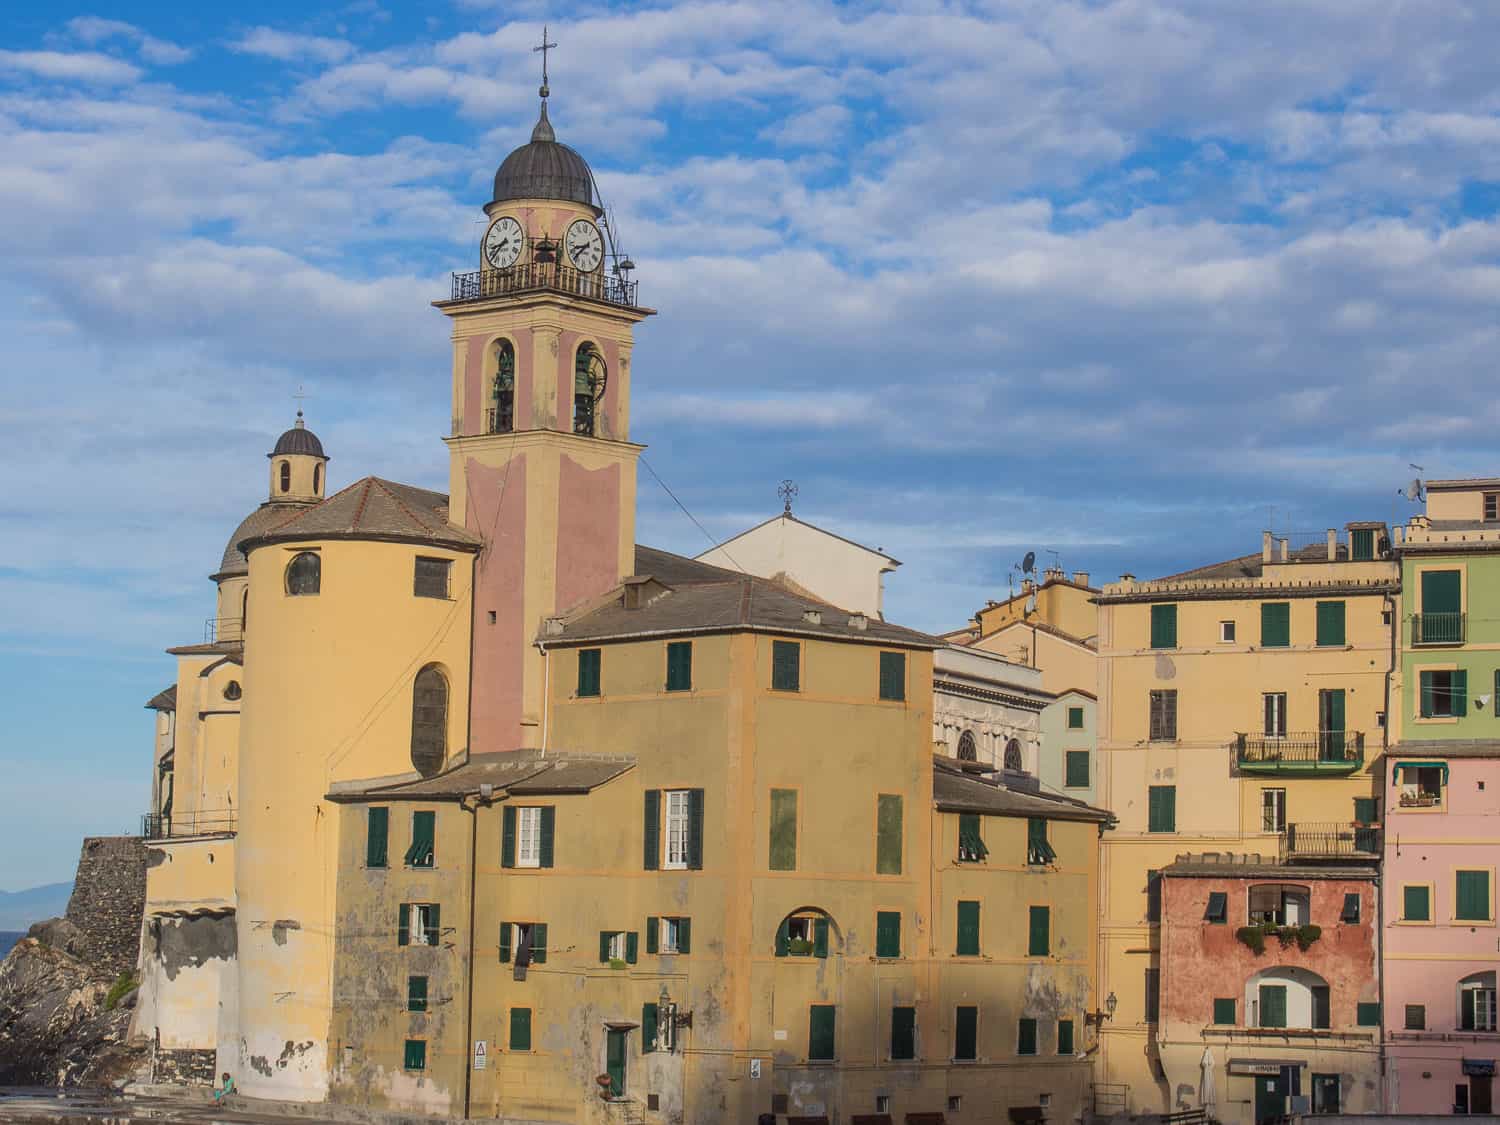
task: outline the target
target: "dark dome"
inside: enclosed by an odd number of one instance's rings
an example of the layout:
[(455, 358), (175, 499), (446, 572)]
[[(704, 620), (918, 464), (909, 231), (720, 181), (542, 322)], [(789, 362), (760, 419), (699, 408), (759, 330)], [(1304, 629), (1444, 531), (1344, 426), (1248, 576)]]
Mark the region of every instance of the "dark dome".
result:
[(555, 134), (548, 120), (544, 101), (539, 120), (533, 131), (531, 142), (508, 154), (495, 174), (493, 201), (528, 198), (565, 200), (596, 207), (592, 175), (586, 161), (573, 149), (556, 141)]
[(239, 547), (239, 543), (249, 538), (262, 534), (306, 509), (308, 505), (304, 503), (269, 502), (260, 506), (242, 521), (231, 535), (222, 555), (219, 570), (213, 577), (217, 580), (233, 576), (248, 574), (248, 560)]
[(311, 431), (306, 428), (299, 410), (295, 425), (279, 437), (272, 451), (268, 456), (273, 457), (280, 455), (307, 455), (327, 459), (320, 441)]

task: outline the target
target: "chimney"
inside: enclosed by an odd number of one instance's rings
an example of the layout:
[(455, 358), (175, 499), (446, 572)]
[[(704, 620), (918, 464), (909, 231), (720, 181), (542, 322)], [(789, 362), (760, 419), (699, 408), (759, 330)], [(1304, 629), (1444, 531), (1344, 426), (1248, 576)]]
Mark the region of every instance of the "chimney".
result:
[(550, 617), (545, 619), (544, 626), (544, 633), (548, 636), (559, 636), (563, 634), (565, 630), (565, 623), (563, 618), (559, 617)]
[(1337, 561), (1338, 539), (1337, 529), (1331, 528), (1327, 530), (1327, 559), (1331, 562)]
[(1278, 540), (1278, 545), (1279, 561), (1283, 563), (1289, 562), (1289, 538), (1283, 537)]
[(1404, 529), (1400, 524), (1390, 527), (1392, 545), (1400, 547), (1403, 543)]
[(1077, 585), (1087, 587), (1089, 584), (1090, 573), (1086, 571), (1074, 571), (1072, 578), (1073, 583)]
[(1272, 549), (1273, 539), (1272, 532), (1268, 530), (1263, 532), (1262, 545), (1262, 563), (1268, 563), (1272, 561)]
[(646, 603), (646, 596), (651, 579), (646, 576), (631, 576), (623, 580), (623, 607), (628, 610), (638, 610)]
[(861, 613), (857, 613), (851, 615), (848, 619), (848, 627), (857, 631), (865, 631), (868, 624), (868, 619), (866, 615)]
[(1062, 568), (1054, 566), (1047, 569), (1044, 573), (1044, 580), (1049, 582), (1062, 580), (1066, 576)]

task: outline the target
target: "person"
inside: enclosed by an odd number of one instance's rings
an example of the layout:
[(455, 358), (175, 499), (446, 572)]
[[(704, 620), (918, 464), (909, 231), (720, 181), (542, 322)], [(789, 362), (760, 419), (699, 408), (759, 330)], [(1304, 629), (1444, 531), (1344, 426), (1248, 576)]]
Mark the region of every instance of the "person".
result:
[(227, 1071), (222, 1074), (222, 1086), (213, 1091), (214, 1100), (216, 1104), (221, 1104), (229, 1095), (235, 1091), (233, 1080), (231, 1076)]

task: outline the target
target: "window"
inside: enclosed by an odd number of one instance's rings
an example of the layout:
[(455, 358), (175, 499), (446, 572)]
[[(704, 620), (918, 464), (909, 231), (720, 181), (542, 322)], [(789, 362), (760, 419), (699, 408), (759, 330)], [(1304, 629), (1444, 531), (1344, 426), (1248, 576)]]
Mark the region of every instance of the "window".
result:
[(691, 919), (684, 917), (647, 918), (646, 929), (647, 953), (668, 955), (687, 954), (691, 952)]
[(1173, 604), (1151, 605), (1150, 612), (1150, 648), (1155, 649), (1173, 649), (1177, 647), (1177, 606)]
[(370, 868), (386, 868), (388, 861), (389, 809), (385, 807), (371, 807), (367, 812), (366, 866)]
[(903, 865), (903, 804), (901, 795), (882, 794), (877, 797), (877, 845), (876, 868), (878, 874), (901, 874)]
[(1074, 1021), (1065, 1019), (1057, 1022), (1057, 1050), (1059, 1055), (1066, 1055), (1074, 1053)]
[(1150, 786), (1148, 790), (1148, 832), (1176, 832), (1175, 818), (1176, 796), (1175, 784), (1165, 786)]
[(1028, 956), (1047, 956), (1050, 952), (1050, 908), (1046, 906), (1030, 906), (1029, 911), (1028, 944)]
[(1312, 1110), (1314, 1114), (1338, 1114), (1340, 1110), (1340, 1080), (1338, 1075), (1313, 1073), (1311, 1076)]
[(1500, 493), (1484, 493), (1483, 498), (1483, 520), (1488, 521), (1500, 520)]
[(288, 564), (285, 574), (285, 586), (287, 594), (291, 596), (311, 596), (320, 594), (321, 576), (321, 560), (317, 552), (303, 551), (295, 555)]
[(1261, 648), (1290, 647), (1290, 603), (1286, 602), (1261, 603)]
[(417, 557), (414, 561), (414, 596), (441, 599), (449, 599), (449, 581), (451, 566), (451, 560), (437, 558)]
[(890, 1095), (876, 1095), (875, 1100), (875, 1110), (877, 1114), (889, 1114), (891, 1107), (891, 1099)]
[(430, 868), (434, 866), (435, 852), (435, 812), (430, 810), (419, 810), (412, 813), (412, 826), (411, 843), (404, 857), (404, 865), (415, 868)]
[(1464, 639), (1462, 576), (1460, 570), (1425, 570), (1420, 573), (1420, 611), (1413, 616), (1411, 638), (1412, 644), (1460, 644)]
[(891, 1043), (890, 1054), (891, 1060), (911, 1060), (915, 1058), (915, 1023), (916, 1009), (912, 1007), (893, 1007), (892, 1012)]
[(1144, 972), (1144, 1017), (1147, 1023), (1155, 1023), (1159, 1021), (1160, 1003), (1160, 970), (1156, 968), (1146, 968)]
[(980, 951), (980, 903), (976, 901), (958, 901), (957, 906), (957, 927), (955, 953), (960, 956), (978, 956)]
[(876, 958), (900, 958), (901, 916), (899, 912), (879, 911), (876, 916)]
[(1467, 713), (1467, 689), (1466, 670), (1434, 670), (1419, 672), (1420, 699), (1419, 704), (1421, 717), (1461, 717)]
[(835, 1009), (833, 1005), (815, 1004), (810, 1006), (809, 1025), (809, 1041), (808, 1056), (809, 1060), (830, 1061), (835, 1058)]
[(1405, 885), (1402, 889), (1402, 908), (1401, 921), (1431, 921), (1430, 896), (1430, 888), (1425, 885)]
[(1035, 1055), (1037, 1051), (1037, 1021), (1033, 1018), (1021, 1018), (1018, 1023), (1017, 1055)]
[(642, 1054), (654, 1052), (658, 1048), (660, 1026), (660, 1013), (658, 1003), (647, 1002), (642, 1005), (641, 1034), (641, 1050)]
[(1380, 1013), (1380, 1004), (1376, 1002), (1358, 1002), (1356, 1008), (1356, 1020), (1357, 1026), (1368, 1027), (1379, 1027), (1381, 1022)]
[(972, 731), (966, 730), (960, 734), (957, 747), (957, 758), (961, 761), (977, 761), (977, 744)]
[(1056, 861), (1056, 854), (1047, 837), (1047, 821), (1042, 818), (1029, 818), (1027, 824), (1027, 865), (1045, 865)]
[(533, 922), (502, 922), (499, 927), (499, 962), (504, 963), (514, 963), (518, 972), (530, 964), (545, 964), (547, 960), (547, 944), (548, 928), (545, 923)]
[(960, 814), (958, 826), (958, 862), (981, 862), (987, 857), (988, 852), (981, 835), (981, 817), (977, 814)]
[(1494, 1032), (1496, 1028), (1496, 972), (1491, 971), (1474, 974), (1463, 979), (1459, 986), (1459, 1029), (1467, 1031)]
[(1305, 886), (1276, 884), (1263, 884), (1249, 887), (1248, 909), (1249, 921), (1253, 925), (1295, 926), (1310, 922), (1310, 890)]
[(790, 956), (811, 956), (822, 959), (828, 957), (830, 927), (828, 918), (820, 913), (804, 912), (785, 918), (777, 930), (775, 941), (775, 955), (779, 957)]
[(666, 691), (690, 691), (692, 686), (692, 656), (693, 646), (691, 641), (669, 642), (666, 647), (667, 664)]
[(1017, 739), (1013, 738), (1007, 742), (1004, 751), (1003, 768), (1010, 771), (1024, 772), (1024, 764), (1021, 746)]
[(492, 390), (493, 403), (490, 410), (488, 431), (492, 433), (506, 433), (514, 430), (515, 358), (514, 349), (510, 341), (502, 339), (496, 343), (496, 373)]
[(1441, 764), (1428, 763), (1424, 764), (1403, 764), (1398, 766), (1401, 789), (1399, 800), (1401, 807), (1435, 807), (1441, 805), (1446, 771)]
[(1321, 647), (1339, 647), (1345, 645), (1345, 603), (1341, 601), (1318, 601), (1316, 605), (1316, 644)]
[(702, 868), (704, 820), (704, 790), (698, 789), (661, 791), (653, 789), (644, 793), (644, 870), (656, 870), (660, 868), (698, 870)]
[(1330, 1028), (1331, 1006), (1331, 995), (1330, 988), (1326, 985), (1314, 985), (1310, 987), (1311, 997), (1311, 1026), (1315, 1029), (1326, 1029)]
[(1455, 920), (1491, 921), (1490, 898), (1490, 872), (1486, 870), (1458, 870), (1455, 874), (1455, 905), (1454, 916)]
[(596, 403), (604, 390), (604, 369), (603, 358), (592, 343), (584, 342), (578, 349), (575, 360), (573, 433), (582, 436), (595, 436)]
[(1149, 740), (1154, 741), (1175, 741), (1177, 737), (1177, 692), (1174, 688), (1164, 690), (1151, 690), (1150, 695), (1149, 724)]
[(510, 1011), (509, 1046), (510, 1051), (531, 1051), (531, 1017), (532, 1013), (530, 1008), (512, 1007)]
[(1065, 787), (1076, 788), (1087, 788), (1090, 783), (1090, 755), (1088, 750), (1070, 750), (1065, 752)]
[(1344, 760), (1347, 747), (1345, 718), (1346, 714), (1345, 689), (1322, 689), (1318, 694), (1319, 738), (1318, 747), (1319, 759), (1327, 761)]
[(445, 675), (437, 665), (429, 664), (419, 671), (414, 680), (413, 697), (411, 747), (411, 762), (420, 774), (428, 777), (440, 770), (445, 760), (448, 712), (448, 683)]
[(1210, 892), (1204, 916), (1205, 920), (1214, 924), (1224, 924), (1227, 920), (1227, 892), (1219, 891)]
[(1236, 999), (1232, 998), (1214, 998), (1213, 1003), (1213, 1011), (1212, 1022), (1217, 1025), (1223, 1025), (1234, 1026), (1237, 1021), (1237, 1004)]
[(958, 1006), (955, 1013), (954, 1060), (971, 1061), (977, 1058), (977, 1026), (978, 1008), (974, 1006)]
[(315, 464), (313, 470), (313, 490), (314, 494), (320, 495), (322, 490), (322, 464)]
[(1343, 903), (1340, 913), (1340, 921), (1347, 924), (1357, 924), (1361, 917), (1361, 895), (1357, 892), (1348, 892), (1344, 894)]
[(634, 965), (638, 960), (638, 934), (633, 931), (600, 931), (599, 959), (600, 963), (622, 962)]
[(796, 869), (797, 819), (797, 791), (788, 789), (772, 789), (770, 793), (770, 828), (768, 865), (771, 870), (791, 871)]
[(438, 944), (441, 931), (439, 905), (430, 903), (401, 903), (398, 909), (398, 945), (421, 945), (434, 946)]
[(1261, 793), (1261, 831), (1279, 833), (1286, 829), (1286, 790), (1282, 788), (1262, 788)]
[(428, 978), (424, 975), (413, 975), (408, 977), (407, 1004), (407, 1010), (411, 1012), (425, 1012), (428, 1007)]
[(1232, 620), (1223, 620), (1219, 622), (1219, 639), (1221, 643), (1233, 643), (1236, 639), (1236, 622)]
[(403, 1069), (410, 1071), (417, 1071), (424, 1070), (426, 1066), (426, 1040), (406, 1039), (404, 1045), (404, 1054)]
[(1377, 803), (1375, 798), (1365, 798), (1355, 797), (1354, 802), (1354, 821), (1360, 825), (1372, 825), (1376, 823), (1377, 817)]
[(291, 467), (289, 462), (283, 461), (279, 467), (279, 479), (280, 491), (285, 492), (290, 491), (291, 483)]
[(501, 867), (506, 868), (552, 868), (554, 861), (555, 833), (555, 808), (550, 806), (541, 807), (507, 806), (502, 811)]
[(1258, 1026), (1265, 1028), (1287, 1028), (1287, 986), (1283, 984), (1269, 984), (1261, 983), (1258, 990), (1258, 1005), (1259, 1013)]
[(1375, 534), (1374, 529), (1353, 529), (1350, 536), (1351, 544), (1351, 561), (1372, 561), (1375, 556)]
[(905, 652), (881, 652), (879, 659), (879, 699), (889, 701), (905, 701), (906, 660)]
[(690, 820), (689, 807), (689, 793), (685, 790), (665, 791), (666, 807), (665, 811), (666, 845), (662, 868), (679, 870), (688, 868), (688, 841)]
[(1406, 1004), (1404, 1014), (1404, 1030), (1425, 1030), (1426, 1026), (1425, 1013), (1425, 1005), (1419, 1004)]
[(800, 644), (795, 641), (773, 641), (772, 650), (772, 690), (795, 692), (800, 691)]
[(1285, 692), (1263, 693), (1263, 734), (1269, 738), (1285, 738), (1287, 733), (1287, 697)]
[(601, 693), (601, 650), (596, 648), (578, 650), (578, 678), (576, 695), (581, 698), (586, 697), (598, 697)]

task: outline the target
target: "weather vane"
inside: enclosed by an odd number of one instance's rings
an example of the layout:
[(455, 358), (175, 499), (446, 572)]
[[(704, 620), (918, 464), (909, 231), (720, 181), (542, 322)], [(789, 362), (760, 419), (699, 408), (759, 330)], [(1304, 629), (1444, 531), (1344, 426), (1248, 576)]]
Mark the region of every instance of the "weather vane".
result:
[(549, 96), (547, 57), (548, 50), (554, 49), (559, 45), (555, 42), (548, 42), (547, 27), (544, 23), (544, 30), (541, 44), (532, 48), (534, 53), (540, 51), (543, 56), (543, 71), (542, 82), (539, 92), (540, 96), (545, 99)]
[(785, 479), (780, 484), (777, 491), (778, 495), (784, 502), (784, 515), (790, 516), (792, 512), (792, 503), (798, 494), (798, 486), (790, 479)]

